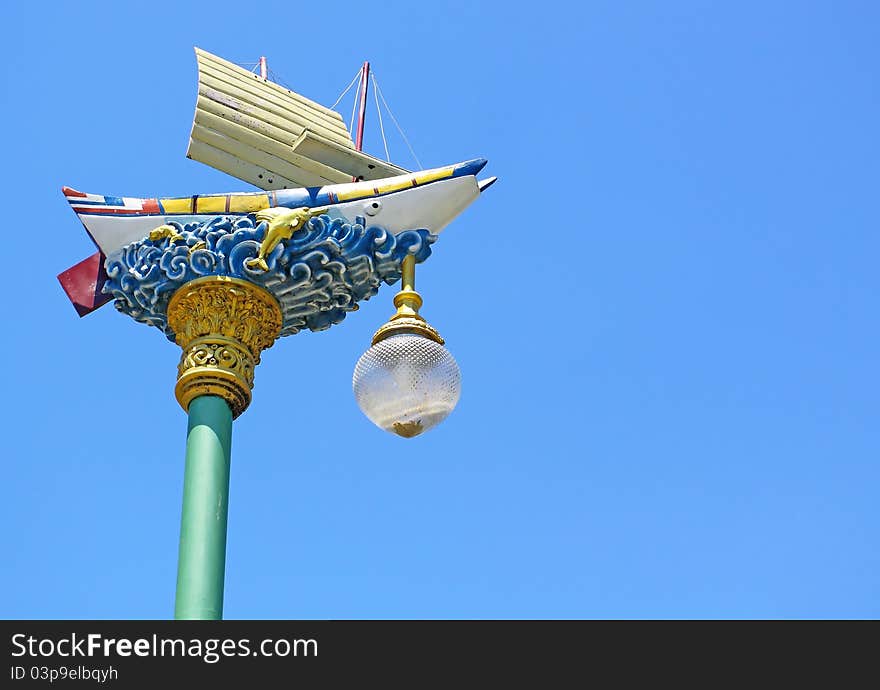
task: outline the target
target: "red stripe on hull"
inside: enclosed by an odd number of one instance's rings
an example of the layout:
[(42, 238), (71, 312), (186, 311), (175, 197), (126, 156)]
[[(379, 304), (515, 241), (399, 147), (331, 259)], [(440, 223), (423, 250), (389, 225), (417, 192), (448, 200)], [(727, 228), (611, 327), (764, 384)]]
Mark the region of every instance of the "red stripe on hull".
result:
[(146, 213), (159, 213), (157, 204), (155, 211), (148, 211), (145, 209), (110, 209), (102, 208), (99, 206), (79, 206), (73, 205), (73, 210), (78, 213), (83, 213), (97, 215), (127, 215), (138, 214), (142, 215)]

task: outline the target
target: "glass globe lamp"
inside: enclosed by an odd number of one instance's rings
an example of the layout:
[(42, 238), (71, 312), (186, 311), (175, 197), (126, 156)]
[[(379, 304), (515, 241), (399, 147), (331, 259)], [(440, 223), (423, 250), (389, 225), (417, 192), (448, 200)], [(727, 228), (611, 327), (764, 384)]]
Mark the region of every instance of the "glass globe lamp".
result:
[(445, 347), (440, 334), (417, 313), (423, 301), (414, 288), (414, 257), (408, 256), (402, 264), (402, 289), (395, 297), (396, 314), (374, 334), (371, 347), (361, 356), (355, 368), (352, 384), (357, 403), (366, 416), (380, 428), (405, 438), (412, 438), (435, 426), (448, 416), (459, 400), (461, 388), (461, 375), (456, 361)]
[(380, 428), (406, 438), (414, 437), (435, 426), (449, 415), (459, 401), (461, 386), (460, 370), (454, 358), (442, 344), (421, 335), (401, 333), (380, 340), (362, 355), (354, 369), (353, 388), (357, 403), (366, 416)]

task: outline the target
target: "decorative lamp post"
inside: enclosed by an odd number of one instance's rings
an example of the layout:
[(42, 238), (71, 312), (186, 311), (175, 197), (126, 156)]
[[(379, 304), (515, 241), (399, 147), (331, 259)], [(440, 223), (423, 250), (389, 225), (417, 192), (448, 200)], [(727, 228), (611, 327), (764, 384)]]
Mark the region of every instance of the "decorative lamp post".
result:
[[(222, 619), (232, 422), (248, 408), (261, 353), (283, 335), (328, 329), (377, 292), (381, 283), (403, 282), (393, 301), (398, 311), (373, 335), (373, 345), (357, 363), (352, 385), (360, 408), (380, 427), (408, 439), (440, 423), (452, 411), (460, 395), (460, 372), (438, 333), (418, 314), (423, 301), (415, 289), (415, 264), (427, 259), (440, 231), (494, 181), (475, 179), (487, 161), (479, 159), (432, 170), (408, 172), (355, 150), (334, 148), (305, 129), (297, 143), (309, 142), (308, 155), (278, 148), (266, 140), (267, 125), (241, 132), (246, 118), (209, 118), (197, 109), (190, 150), (193, 156), (275, 186), (267, 191), (148, 199), (87, 194), (64, 187), (65, 195), (101, 252), (58, 276), (82, 316), (112, 298), (118, 311), (157, 329), (182, 348), (174, 393), (188, 420), (175, 616), (179, 619)], [(285, 90), (199, 50), (200, 83), (214, 84), (200, 72), (222, 69), (242, 82), (239, 91), (217, 97), (212, 112), (252, 97), (256, 88), (277, 111), (280, 103), (301, 109), (313, 102)], [(274, 171), (248, 161), (274, 161), (244, 145), (258, 145), (290, 158), (285, 164), (273, 162), (287, 175), (310, 179), (316, 169), (337, 183), (319, 186), (279, 189)], [(328, 138), (338, 134), (332, 112), (313, 103), (312, 122), (325, 118)], [(224, 157), (211, 151), (203, 139), (235, 149)], [(374, 169), (401, 174), (352, 182)], [(201, 130), (211, 126), (224, 136), (213, 138)]]
[(278, 303), (271, 293), (244, 280), (222, 276), (209, 276), (191, 280), (174, 292), (167, 306), (168, 325), (183, 349), (175, 392), (178, 401), (189, 416), (188, 424), (175, 612), (177, 619), (222, 619), (225, 563), (232, 422), (250, 404), (255, 366), (259, 363), (262, 350), (272, 345), (281, 331), (282, 315)]

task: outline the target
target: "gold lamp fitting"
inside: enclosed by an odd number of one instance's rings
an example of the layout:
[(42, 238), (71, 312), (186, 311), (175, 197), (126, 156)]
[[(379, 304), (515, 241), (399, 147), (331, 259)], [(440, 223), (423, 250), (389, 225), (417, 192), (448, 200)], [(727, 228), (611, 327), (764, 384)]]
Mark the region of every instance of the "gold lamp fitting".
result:
[(234, 419), (245, 410), (251, 401), (255, 366), (260, 362), (260, 353), (274, 343), (281, 331), (282, 314), (276, 299), (267, 291), (246, 281), (229, 277), (210, 276), (190, 281), (177, 290), (170, 299), (167, 312), (168, 323), (183, 351), (179, 365), (175, 396), (186, 412), (192, 400), (202, 395), (217, 395), (229, 404)]
[(393, 335), (404, 334), (412, 334), (424, 337), (443, 345), (444, 341), (437, 330), (430, 325), (419, 313), (423, 300), (419, 293), (415, 291), (415, 256), (410, 254), (403, 259), (401, 267), (401, 289), (395, 296), (393, 302), (398, 311), (375, 332), (372, 338), (372, 346)]

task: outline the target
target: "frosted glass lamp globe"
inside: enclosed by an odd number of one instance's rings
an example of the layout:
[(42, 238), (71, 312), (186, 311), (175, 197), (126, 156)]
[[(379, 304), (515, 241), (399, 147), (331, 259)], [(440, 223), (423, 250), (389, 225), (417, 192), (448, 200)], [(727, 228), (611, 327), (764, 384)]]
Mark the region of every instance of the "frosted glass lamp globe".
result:
[(397, 334), (381, 340), (364, 353), (357, 363), (353, 377), (353, 391), (359, 407), (370, 420), (382, 429), (406, 438), (414, 437), (435, 426), (449, 415), (459, 401), (461, 386), (460, 370), (455, 360), (444, 346), (426, 337), (412, 334)]

